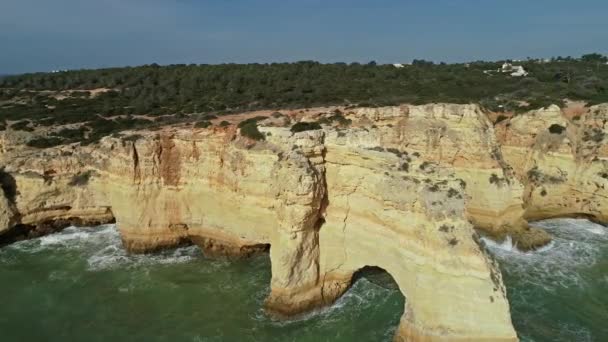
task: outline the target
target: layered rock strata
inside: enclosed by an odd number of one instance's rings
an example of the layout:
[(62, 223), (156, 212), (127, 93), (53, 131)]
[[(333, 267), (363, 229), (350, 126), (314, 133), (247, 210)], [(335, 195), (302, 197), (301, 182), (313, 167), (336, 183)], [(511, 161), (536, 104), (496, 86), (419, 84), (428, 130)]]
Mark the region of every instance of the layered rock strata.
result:
[(26, 226), (31, 237), (70, 223), (101, 223), (116, 220), (126, 249), (135, 252), (146, 252), (187, 243), (197, 243), (209, 255), (246, 256), (270, 249), (272, 269), (271, 292), (266, 302), (268, 312), (278, 317), (289, 317), (332, 303), (349, 288), (354, 273), (367, 266), (379, 266), (392, 275), (407, 300), (396, 340), (411, 341), (517, 341), (510, 317), (509, 308), (500, 272), (478, 243), (476, 229), (500, 239), (510, 235), (524, 248), (533, 248), (548, 242), (548, 234), (529, 227), (526, 220), (550, 217), (582, 215), (606, 223), (605, 183), (608, 179), (604, 141), (606, 106), (595, 107), (575, 121), (562, 115), (559, 108), (524, 114), (494, 126), (485, 113), (474, 105), (432, 105), (353, 109), (342, 114), (353, 122), (348, 126), (324, 125), (324, 129), (294, 133), (284, 126), (289, 120), (270, 120), (259, 125), (267, 140), (256, 143), (240, 136), (234, 126), (206, 129), (176, 127), (106, 138), (94, 146), (66, 146), (38, 151), (3, 145), (0, 208), (0, 238)]

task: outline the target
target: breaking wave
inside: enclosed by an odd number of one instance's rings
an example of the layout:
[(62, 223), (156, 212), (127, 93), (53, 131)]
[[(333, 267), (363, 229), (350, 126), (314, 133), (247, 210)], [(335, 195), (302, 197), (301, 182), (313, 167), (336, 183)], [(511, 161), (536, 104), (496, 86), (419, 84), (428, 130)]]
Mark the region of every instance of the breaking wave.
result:
[(548, 231), (553, 237), (552, 243), (544, 248), (533, 252), (521, 252), (508, 240), (500, 244), (488, 239), (483, 239), (490, 252), (499, 260), (507, 289), (513, 315), (513, 321), (522, 342), (567, 342), (574, 341), (581, 342), (606, 341), (608, 331), (604, 330), (606, 318), (601, 315), (607, 302), (605, 298), (606, 262), (608, 255), (608, 228), (583, 219), (554, 219), (533, 223)]
[(518, 275), (531, 285), (540, 286), (549, 291), (553, 291), (557, 288), (585, 287), (588, 283), (581, 275), (580, 269), (596, 264), (602, 255), (602, 245), (608, 241), (608, 228), (584, 219), (552, 219), (535, 223), (533, 224), (546, 230), (553, 236), (553, 241), (548, 245), (538, 250), (531, 252), (522, 252), (515, 247), (509, 237), (502, 244), (487, 238), (482, 238), (486, 246), (493, 255), (497, 257), (503, 266), (507, 268), (509, 273)]
[(23, 253), (37, 253), (50, 250), (65, 249), (79, 252), (86, 260), (88, 270), (93, 271), (110, 269), (120, 267), (136, 267), (144, 265), (186, 263), (202, 255), (199, 248), (195, 246), (182, 247), (169, 251), (146, 255), (131, 255), (123, 248), (119, 233), (114, 223), (95, 227), (68, 227), (60, 232), (35, 239), (18, 242), (7, 247)]
[[(364, 278), (355, 282), (351, 288), (334, 303), (332, 305), (314, 310), (305, 314), (299, 315), (286, 320), (276, 320), (271, 323), (278, 326), (285, 326), (313, 319), (322, 319), (322, 324), (332, 323), (337, 318), (336, 313), (350, 307), (360, 310), (364, 310), (368, 308), (380, 304), (377, 302), (385, 301), (387, 296), (396, 291), (387, 289), (375, 284)], [(256, 317), (257, 320), (267, 320), (266, 314), (261, 310)]]

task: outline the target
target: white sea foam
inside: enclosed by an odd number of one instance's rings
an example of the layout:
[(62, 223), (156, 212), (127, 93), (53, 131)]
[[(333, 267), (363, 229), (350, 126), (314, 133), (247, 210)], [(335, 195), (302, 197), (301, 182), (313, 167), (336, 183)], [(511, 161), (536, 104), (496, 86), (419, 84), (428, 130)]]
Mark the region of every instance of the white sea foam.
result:
[(60, 232), (35, 239), (15, 243), (8, 247), (27, 253), (37, 253), (45, 250), (62, 248), (79, 251), (87, 261), (88, 270), (94, 271), (122, 267), (133, 267), (156, 264), (171, 264), (189, 262), (200, 255), (200, 251), (196, 246), (182, 247), (174, 250), (148, 255), (129, 255), (123, 247), (118, 230), (114, 224), (91, 227), (68, 227)]
[(554, 219), (534, 223), (534, 225), (544, 228), (553, 236), (553, 240), (549, 245), (534, 252), (523, 252), (517, 249), (509, 238), (501, 244), (486, 238), (482, 238), (488, 248), (510, 272), (517, 273), (530, 284), (538, 285), (549, 291), (553, 291), (559, 287), (569, 288), (573, 286), (580, 287), (586, 286), (587, 282), (581, 275), (581, 268), (590, 267), (596, 263), (601, 254), (601, 246), (608, 241), (607, 228), (584, 219)]
[[(354, 283), (352, 287), (331, 306), (320, 308), (292, 318), (288, 320), (273, 321), (272, 324), (281, 327), (308, 320), (319, 317), (323, 318), (317, 323), (323, 325), (328, 324), (341, 319), (340, 315), (333, 315), (338, 311), (342, 311), (348, 308), (356, 308), (357, 311), (370, 309), (370, 307), (386, 300), (388, 296), (393, 290), (387, 289), (371, 282), (364, 278), (361, 278)], [(268, 318), (261, 309), (254, 318), (259, 321), (266, 321)]]
[(128, 255), (121, 246), (112, 245), (104, 248), (87, 258), (88, 269), (93, 271), (98, 270), (110, 269), (118, 267), (136, 267), (144, 265), (185, 263), (193, 260), (200, 254), (198, 247), (194, 246), (184, 247), (178, 248), (172, 251), (168, 251), (156, 254), (148, 255)]

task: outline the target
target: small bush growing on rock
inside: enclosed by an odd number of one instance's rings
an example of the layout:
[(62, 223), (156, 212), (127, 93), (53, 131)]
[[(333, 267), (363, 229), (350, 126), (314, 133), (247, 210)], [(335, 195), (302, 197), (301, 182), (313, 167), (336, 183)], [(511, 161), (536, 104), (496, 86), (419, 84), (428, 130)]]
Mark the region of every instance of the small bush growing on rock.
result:
[(211, 126), (212, 124), (211, 122), (204, 120), (205, 121), (200, 121), (195, 124), (195, 127), (198, 128), (207, 128)]
[(549, 132), (553, 134), (562, 134), (565, 130), (566, 129), (565, 127), (558, 124), (552, 124), (549, 128)]
[(249, 118), (242, 121), (236, 126), (239, 128), (241, 128), (252, 123), (256, 123), (259, 121), (266, 119), (266, 117), (262, 116), (256, 116), (258, 117)]
[(30, 121), (26, 120), (22, 120), (24, 121), (21, 121), (14, 123), (10, 126), (12, 130), (26, 131), (30, 132), (34, 130), (33, 128), (28, 125), (30, 125)]
[(435, 184), (429, 187), (428, 188), (429, 191), (431, 192), (435, 192), (439, 191), (439, 186)]
[(322, 129), (321, 125), (319, 123), (315, 122), (298, 122), (291, 127), (291, 132), (294, 133), (312, 130), (317, 130)]
[(466, 189), (467, 184), (464, 180), (460, 179), (459, 182), (462, 189)]
[(453, 231), (455, 227), (450, 225), (444, 224), (440, 226), (439, 231), (443, 232), (444, 233), (448, 233)]
[(401, 171), (409, 172), (409, 164), (407, 162), (403, 162), (405, 163), (402, 163), (399, 169)]
[(510, 184), (509, 180), (506, 178), (499, 177), (499, 176), (493, 173), (489, 178), (489, 180), (490, 184), (494, 184), (498, 187), (502, 187), (502, 186)]
[(65, 128), (57, 132), (53, 133), (54, 136), (56, 136), (64, 138), (69, 140), (78, 141), (83, 139), (84, 137), (85, 132), (87, 131), (85, 127), (82, 127), (73, 129), (69, 128)]
[(535, 183), (539, 182), (543, 179), (543, 175), (539, 170), (537, 166), (535, 166), (527, 172), (527, 176), (529, 180)]
[[(258, 141), (264, 140), (265, 136), (259, 130), (257, 126), (257, 121), (261, 120), (259, 116), (258, 118), (253, 118), (245, 120), (239, 123), (238, 127), (240, 128), (240, 134), (245, 137)], [(266, 117), (260, 117), (264, 119)]]
[(352, 122), (352, 120), (348, 119), (347, 119), (343, 116), (341, 112), (335, 110), (334, 114), (328, 117), (323, 118), (318, 121), (321, 124), (333, 124), (331, 123), (336, 122), (341, 126), (349, 126)]
[(88, 184), (89, 181), (92, 175), (92, 171), (88, 170), (88, 171), (81, 173), (78, 174), (73, 176), (68, 184), (68, 185), (73, 186), (82, 186)]
[(448, 191), (448, 197), (451, 198), (455, 197), (460, 198), (462, 198), (461, 197), (458, 191), (452, 188), (451, 187)]
[(419, 167), (420, 170), (425, 171), (432, 165), (430, 162), (424, 161)]
[(221, 121), (219, 125), (221, 127), (225, 127), (230, 126), (230, 123), (229, 122), (224, 120), (225, 121)]
[(59, 138), (55, 137), (40, 137), (31, 140), (26, 143), (27, 146), (38, 148), (46, 148), (55, 146), (63, 144), (63, 140)]

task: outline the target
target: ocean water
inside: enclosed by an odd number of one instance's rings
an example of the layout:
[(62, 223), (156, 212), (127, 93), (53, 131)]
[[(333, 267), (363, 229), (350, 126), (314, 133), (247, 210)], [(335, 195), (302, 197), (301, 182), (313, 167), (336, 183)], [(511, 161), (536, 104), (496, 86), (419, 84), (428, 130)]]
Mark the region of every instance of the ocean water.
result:
[(499, 260), (511, 306), (513, 323), (522, 341), (551, 342), (603, 342), (608, 341), (608, 228), (582, 219), (556, 219), (534, 223), (553, 234), (553, 243), (533, 253), (521, 253), (508, 241), (500, 245), (484, 239), (491, 253)]
[[(403, 309), (404, 299), (388, 277), (376, 274), (363, 277), (332, 307), (286, 322), (272, 321), (262, 310), (270, 279), (270, 262), (267, 256), (239, 261), (224, 261), (205, 258), (196, 246), (186, 247), (152, 255), (129, 255), (122, 249), (118, 232), (113, 224), (88, 228), (68, 228), (57, 234), (18, 243), (0, 249), (0, 341), (301, 341), (391, 341)], [(555, 242), (541, 251), (529, 254), (521, 253), (508, 243), (500, 245), (487, 241), (488, 247), (501, 263), (511, 303), (514, 324), (523, 341), (608, 341), (608, 229), (582, 220), (555, 220), (538, 223), (556, 235)]]

